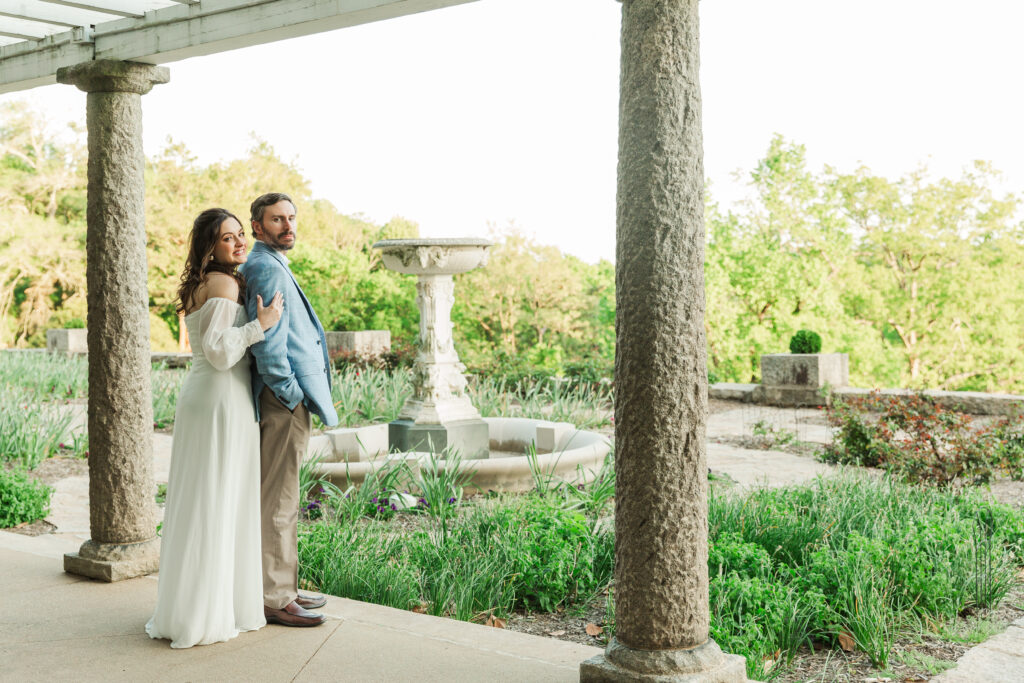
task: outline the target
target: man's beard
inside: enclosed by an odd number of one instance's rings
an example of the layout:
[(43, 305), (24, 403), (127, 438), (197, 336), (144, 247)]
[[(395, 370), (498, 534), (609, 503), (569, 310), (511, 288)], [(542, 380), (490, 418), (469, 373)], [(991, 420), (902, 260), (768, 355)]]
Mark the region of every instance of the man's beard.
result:
[(292, 249), (295, 244), (295, 237), (294, 233), (282, 233), (285, 235), (292, 235), (293, 238), (291, 242), (286, 244), (281, 241), (281, 235), (272, 236), (265, 231), (264, 232), (264, 241), (273, 248), (279, 251), (287, 251)]

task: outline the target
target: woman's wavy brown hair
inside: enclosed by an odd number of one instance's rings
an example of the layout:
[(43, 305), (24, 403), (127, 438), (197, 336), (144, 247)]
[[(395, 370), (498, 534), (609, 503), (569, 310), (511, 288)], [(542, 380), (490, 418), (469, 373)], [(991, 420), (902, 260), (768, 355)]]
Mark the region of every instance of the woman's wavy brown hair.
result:
[(176, 309), (178, 313), (186, 312), (194, 297), (196, 289), (206, 281), (210, 272), (220, 272), (232, 276), (239, 284), (239, 296), (240, 300), (244, 297), (245, 281), (234, 265), (230, 267), (213, 261), (213, 252), (220, 235), (220, 228), (225, 219), (232, 218), (241, 223), (235, 215), (223, 208), (211, 208), (200, 213), (195, 220), (189, 236), (189, 250), (185, 265), (177, 292), (177, 302)]

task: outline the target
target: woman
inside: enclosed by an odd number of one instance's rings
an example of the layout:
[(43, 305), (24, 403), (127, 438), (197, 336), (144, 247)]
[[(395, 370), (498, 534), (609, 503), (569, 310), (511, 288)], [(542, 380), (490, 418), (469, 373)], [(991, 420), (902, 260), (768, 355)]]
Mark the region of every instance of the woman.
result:
[(178, 292), (178, 306), (194, 344), (192, 365), (178, 397), (162, 542), (157, 607), (145, 630), (151, 637), (170, 639), (172, 649), (229, 640), (240, 632), (264, 627), (260, 535), (260, 437), (252, 400), (247, 349), (280, 320), (283, 308), (282, 294), (277, 293), (267, 307), (257, 299), (257, 320), (249, 322), (243, 304), (245, 282), (235, 269), (247, 260), (246, 238), (240, 221), (226, 209), (207, 209), (196, 218), (190, 236), (189, 252)]

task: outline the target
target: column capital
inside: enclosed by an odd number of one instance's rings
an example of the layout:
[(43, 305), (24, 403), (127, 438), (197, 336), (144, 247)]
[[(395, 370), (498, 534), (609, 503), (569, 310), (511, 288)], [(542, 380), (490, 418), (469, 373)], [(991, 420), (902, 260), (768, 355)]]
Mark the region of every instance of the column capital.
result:
[(168, 68), (144, 63), (113, 60), (97, 60), (59, 68), (56, 75), (58, 83), (73, 85), (85, 92), (122, 92), (142, 95), (148, 93), (154, 85), (168, 83), (170, 76)]

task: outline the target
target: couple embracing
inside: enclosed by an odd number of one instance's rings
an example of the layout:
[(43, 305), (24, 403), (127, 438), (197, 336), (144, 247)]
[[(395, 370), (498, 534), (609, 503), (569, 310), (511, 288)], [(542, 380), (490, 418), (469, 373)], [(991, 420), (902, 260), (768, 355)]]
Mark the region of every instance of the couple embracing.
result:
[(323, 328), (290, 270), (286, 254), (296, 242), (296, 208), (284, 193), (269, 193), (258, 198), (251, 204), (250, 223), (255, 243), (250, 254), (241, 220), (224, 209), (207, 209), (196, 218), (189, 239), (189, 251), (178, 291), (178, 306), (193, 342), (193, 361), (178, 398), (163, 530), (157, 606), (145, 629), (151, 637), (169, 639), (174, 649), (222, 641), (269, 623), (312, 627), (325, 621), (323, 615), (308, 611), (324, 605), (326, 598), (298, 593), (297, 579), (298, 470), (308, 447), (313, 412), (328, 426), (338, 423), (332, 401), (330, 368)]

